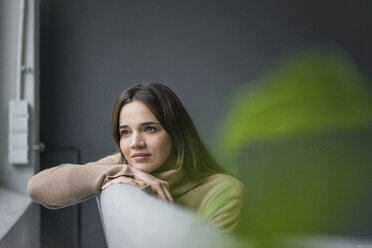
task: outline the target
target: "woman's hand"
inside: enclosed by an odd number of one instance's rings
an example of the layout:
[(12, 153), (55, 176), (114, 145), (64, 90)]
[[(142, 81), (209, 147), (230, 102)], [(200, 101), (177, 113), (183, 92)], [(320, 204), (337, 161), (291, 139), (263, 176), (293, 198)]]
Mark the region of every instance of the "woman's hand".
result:
[(145, 183), (142, 181), (136, 180), (130, 177), (123, 176), (119, 176), (119, 177), (113, 179), (109, 181), (101, 187), (101, 190), (105, 190), (106, 189), (110, 186), (116, 184), (126, 184), (134, 186), (141, 189), (141, 188), (145, 187)]
[(174, 201), (169, 191), (169, 186), (168, 182), (165, 181), (155, 177), (147, 173), (137, 169), (133, 167), (131, 167), (131, 169), (134, 175), (134, 179), (138, 181), (144, 182), (147, 185), (151, 185), (153, 192), (159, 196), (159, 197), (165, 201), (167, 201), (173, 203)]

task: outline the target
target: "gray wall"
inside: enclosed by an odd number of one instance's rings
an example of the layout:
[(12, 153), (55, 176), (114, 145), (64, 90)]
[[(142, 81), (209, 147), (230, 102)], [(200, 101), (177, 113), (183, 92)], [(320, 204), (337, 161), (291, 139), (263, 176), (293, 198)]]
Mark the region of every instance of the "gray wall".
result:
[[(41, 2), (41, 138), (48, 148), (43, 156), (42, 168), (46, 168), (58, 164), (56, 156), (63, 156), (61, 150), (52, 150), (53, 146), (75, 146), (81, 149), (83, 162), (93, 161), (116, 150), (110, 131), (111, 110), (116, 97), (130, 85), (144, 81), (158, 81), (166, 84), (175, 91), (187, 108), (206, 143), (213, 149), (218, 124), (224, 113), (224, 105), (231, 95), (243, 85), (251, 82), (263, 75), (274, 63), (293, 50), (299, 50), (314, 46), (327, 46), (340, 48), (350, 54), (364, 74), (371, 75), (370, 45), (372, 41), (370, 30), (372, 5), (370, 1), (208, 1), (88, 1), (47, 0)], [(94, 201), (82, 204), (81, 223), (81, 240), (83, 247), (100, 247), (104, 243)], [(44, 236), (48, 231), (49, 217), (44, 218)], [(75, 157), (66, 157), (64, 162), (75, 161)], [(53, 232), (49, 232), (49, 237), (53, 237)]]
[(114, 146), (110, 134), (110, 118), (113, 102), (122, 90), (135, 83), (142, 81), (159, 81), (168, 85), (177, 93), (188, 109), (203, 137), (210, 143), (213, 139), (215, 122), (221, 118), (223, 103), (227, 96), (243, 84), (248, 83), (261, 76), (272, 64), (291, 51), (309, 46), (326, 45), (339, 47), (350, 53), (364, 72), (370, 74), (371, 63), (368, 53), (372, 39), (369, 30), (371, 4), (367, 1), (340, 1), (335, 4), (331, 1), (222, 1), (110, 1), (103, 3), (99, 1), (59, 1), (55, 0), (42, 2), (42, 38), (41, 45), (43, 71), (42, 80), (44, 93), (43, 104), (43, 128), (44, 134), (43, 141), (58, 144), (75, 144), (83, 149), (83, 160), (88, 161), (96, 159), (111, 152)]

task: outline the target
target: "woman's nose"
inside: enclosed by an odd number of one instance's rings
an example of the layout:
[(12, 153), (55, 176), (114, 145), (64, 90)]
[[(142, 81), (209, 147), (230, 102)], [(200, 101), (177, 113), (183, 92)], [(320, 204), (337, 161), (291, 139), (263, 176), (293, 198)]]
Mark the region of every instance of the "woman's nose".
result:
[(144, 148), (146, 145), (144, 138), (138, 133), (133, 133), (131, 143), (131, 148), (136, 149), (140, 148)]

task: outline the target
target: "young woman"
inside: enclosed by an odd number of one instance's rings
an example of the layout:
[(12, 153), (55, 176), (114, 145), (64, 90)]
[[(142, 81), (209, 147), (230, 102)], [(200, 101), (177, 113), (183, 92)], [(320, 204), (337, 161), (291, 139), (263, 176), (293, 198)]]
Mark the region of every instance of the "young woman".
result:
[(245, 198), (245, 192), (241, 183), (235, 178), (229, 175), (213, 159), (201, 140), (191, 119), (177, 96), (166, 86), (157, 83), (136, 85), (123, 92), (116, 101), (112, 115), (112, 130), (114, 139), (121, 152), (84, 165), (63, 164), (56, 167), (44, 170), (34, 176), (28, 184), (28, 193), (32, 199), (48, 208), (56, 209), (68, 206), (82, 201), (114, 184), (128, 184), (142, 189), (168, 202), (174, 202), (195, 211), (202, 217), (228, 232), (235, 232), (239, 226)]

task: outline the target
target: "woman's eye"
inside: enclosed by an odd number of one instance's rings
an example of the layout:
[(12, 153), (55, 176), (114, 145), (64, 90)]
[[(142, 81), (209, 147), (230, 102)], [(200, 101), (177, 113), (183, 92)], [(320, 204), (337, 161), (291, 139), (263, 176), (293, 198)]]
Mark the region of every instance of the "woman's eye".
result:
[(129, 131), (127, 130), (121, 130), (120, 132), (120, 136), (125, 136), (129, 134)]
[(156, 128), (154, 127), (148, 126), (150, 127), (145, 127), (145, 132), (152, 132), (156, 131)]

